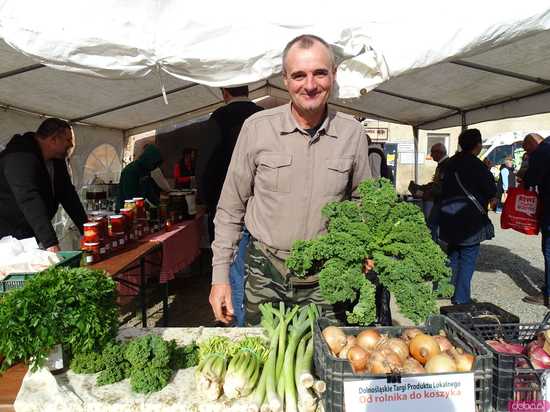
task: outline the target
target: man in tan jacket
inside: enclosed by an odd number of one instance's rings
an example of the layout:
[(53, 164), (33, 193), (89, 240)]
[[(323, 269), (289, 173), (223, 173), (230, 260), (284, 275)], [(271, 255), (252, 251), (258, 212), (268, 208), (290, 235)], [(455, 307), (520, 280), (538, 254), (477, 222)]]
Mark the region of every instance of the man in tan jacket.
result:
[(234, 151), (218, 205), (215, 220), (215, 239), (213, 245), (213, 275), (210, 302), (217, 320), (227, 323), (232, 319), (231, 289), (228, 278), (229, 269), (245, 223), (251, 235), (251, 242), (247, 252), (247, 266), (245, 296), (247, 324), (259, 323), (259, 303), (270, 301), (284, 301), (289, 304), (316, 303), (329, 314), (335, 310), (320, 297), (317, 279), (298, 280), (286, 269), (284, 262), (295, 240), (314, 238), (327, 230), (320, 210), (327, 202), (344, 200), (353, 196), (360, 182), (371, 176), (368, 160), (368, 144), (363, 128), (353, 117), (329, 111), (327, 103), (334, 85), (336, 70), (334, 57), (328, 44), (317, 36), (303, 35), (291, 41), (283, 51), (283, 78), (291, 99), (289, 104), (254, 114), (244, 123)]

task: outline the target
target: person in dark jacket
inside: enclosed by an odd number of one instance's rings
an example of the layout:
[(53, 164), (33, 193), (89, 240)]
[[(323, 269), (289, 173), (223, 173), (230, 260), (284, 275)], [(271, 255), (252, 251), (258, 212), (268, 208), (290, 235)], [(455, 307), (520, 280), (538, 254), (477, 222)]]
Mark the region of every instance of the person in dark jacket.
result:
[(162, 163), (162, 157), (160, 151), (156, 145), (152, 144), (148, 144), (138, 159), (130, 163), (122, 170), (119, 185), (119, 192), (117, 198), (116, 207), (119, 211), (124, 205), (124, 201), (136, 197), (143, 197), (154, 205), (158, 205), (160, 201), (160, 189), (151, 177), (151, 172), (159, 167)]
[(507, 156), (503, 164), (501, 165), (499, 173), (499, 177), (497, 185), (497, 205), (496, 212), (501, 213), (505, 203), (507, 196), (508, 189), (516, 187), (516, 174), (513, 165), (513, 160), (511, 156)]
[(58, 239), (51, 221), (61, 204), (82, 234), (83, 225), (87, 220), (87, 216), (73, 185), (67, 167), (67, 158), (74, 145), (73, 132), (68, 123), (55, 117), (44, 120), (36, 132), (28, 132), (22, 135), (16, 134), (0, 154), (0, 238), (10, 235), (18, 239), (35, 237), (42, 248), (55, 252), (59, 251)]
[[(204, 189), (201, 196), (207, 205), (209, 222), (208, 226), (210, 239), (214, 240), (214, 225), (213, 221), (222, 189), (236, 143), (243, 124), (246, 119), (263, 108), (248, 100), (248, 86), (228, 88), (222, 88), (223, 98), (226, 105), (214, 111), (211, 116), (210, 121), (214, 123), (219, 133), (218, 142), (208, 162), (202, 181)], [(245, 322), (244, 303), (244, 288), (245, 258), (250, 236), (249, 232), (244, 228), (236, 256), (230, 270), (230, 280), (235, 321), (236, 326), (244, 326)]]
[(531, 296), (524, 297), (523, 301), (527, 303), (544, 305), (548, 303), (547, 301), (550, 294), (550, 205), (550, 136), (543, 140), (540, 135), (534, 134), (528, 134), (523, 141), (523, 147), (528, 157), (528, 165), (523, 178), (522, 185), (526, 188), (537, 188), (542, 208), (542, 212), (540, 216), (540, 230), (542, 237), (542, 248), (545, 264), (545, 285), (541, 293)]
[(481, 134), (478, 129), (466, 129), (459, 135), (459, 144), (462, 150), (453, 156), (448, 162), (445, 176), (443, 180), (439, 224), (440, 229), (439, 236), (448, 246), (448, 254), (453, 275), (453, 283), (455, 287), (455, 292), (452, 300), (453, 304), (465, 304), (471, 302), (471, 294), (470, 285), (480, 248), (480, 243), (495, 235), (486, 230), (492, 226), (487, 215), (487, 204), (496, 202), (496, 186), (492, 174), (477, 156), (480, 152), (482, 147)]

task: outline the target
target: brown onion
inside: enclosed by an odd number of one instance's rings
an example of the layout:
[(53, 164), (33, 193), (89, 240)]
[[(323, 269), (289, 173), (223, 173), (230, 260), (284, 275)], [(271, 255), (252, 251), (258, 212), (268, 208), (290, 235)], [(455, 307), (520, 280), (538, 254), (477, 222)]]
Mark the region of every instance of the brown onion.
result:
[(440, 348), (440, 351), (443, 352), (450, 350), (454, 348), (452, 344), (447, 337), (439, 335), (434, 336), (434, 338), (437, 342)]
[(475, 359), (474, 355), (468, 353), (464, 353), (462, 350), (458, 350), (454, 348), (449, 350), (452, 357), (455, 362), (458, 372), (468, 372), (472, 370)]
[(419, 329), (417, 328), (405, 328), (402, 333), (401, 338), (407, 342), (413, 339), (416, 335), (424, 333)]
[(407, 343), (403, 339), (397, 338), (390, 338), (383, 343), (383, 345), (379, 345), (379, 348), (386, 348), (397, 354), (400, 357), (401, 361), (405, 361), (409, 355), (409, 347)]
[(347, 342), (345, 347), (341, 350), (338, 356), (341, 359), (347, 359), (348, 353), (350, 348), (356, 345), (356, 337), (351, 335), (349, 335), (345, 338), (347, 338)]
[(339, 327), (333, 326), (328, 326), (321, 332), (333, 354), (337, 357), (340, 352), (346, 345), (347, 341), (345, 333)]
[(409, 349), (412, 356), (422, 364), (425, 365), (428, 360), (433, 356), (440, 354), (441, 351), (439, 345), (435, 339), (431, 336), (422, 333), (416, 335), (410, 342)]
[(353, 373), (363, 373), (366, 371), (369, 358), (369, 353), (359, 346), (357, 345), (350, 348), (348, 352), (348, 359), (352, 367)]
[(371, 374), (384, 374), (401, 371), (402, 366), (402, 362), (398, 355), (392, 351), (386, 348), (386, 349), (379, 350), (374, 352), (370, 355), (368, 365), (368, 369)]
[(420, 374), (425, 373), (425, 370), (423, 366), (415, 359), (411, 357), (408, 357), (404, 362), (403, 364), (402, 373), (407, 374)]
[(369, 328), (364, 330), (357, 335), (357, 344), (365, 350), (367, 351), (371, 351), (375, 349), (381, 337), (381, 335), (377, 330), (373, 328)]
[(429, 359), (425, 365), (425, 369), (427, 373), (436, 373), (457, 372), (457, 366), (454, 360), (449, 356), (445, 354), (437, 354), (429, 358)]

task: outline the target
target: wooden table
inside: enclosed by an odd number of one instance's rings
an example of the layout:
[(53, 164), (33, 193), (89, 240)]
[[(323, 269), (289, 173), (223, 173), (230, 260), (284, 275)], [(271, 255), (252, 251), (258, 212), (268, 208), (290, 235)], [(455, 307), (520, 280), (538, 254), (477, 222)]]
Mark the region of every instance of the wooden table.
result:
[[(131, 244), (127, 248), (108, 259), (89, 266), (90, 268), (95, 269), (104, 270), (116, 280), (120, 281), (119, 276), (126, 271), (136, 267), (140, 267), (141, 284), (145, 286), (140, 289), (140, 295), (142, 310), (142, 322), (144, 327), (146, 327), (146, 310), (145, 289), (146, 285), (145, 260), (151, 254), (162, 250), (162, 243), (151, 241), (145, 239)], [(13, 406), (25, 375), (28, 369), (26, 365), (22, 364), (17, 364), (4, 373), (0, 378), (0, 412), (14, 412)], [(163, 300), (163, 311), (167, 311), (167, 288), (168, 282), (164, 283), (165, 297)], [(195, 220), (197, 221), (202, 217), (203, 213), (199, 213)], [(167, 318), (167, 312), (164, 315), (165, 322)]]
[(23, 380), (28, 368), (23, 364), (17, 364), (4, 373), (0, 378), (0, 412), (10, 412), (14, 411), (13, 405), (17, 396)]
[[(147, 276), (145, 269), (146, 260), (148, 256), (161, 250), (161, 245), (156, 242), (150, 242), (146, 241), (137, 241), (129, 246), (124, 250), (105, 260), (89, 266), (92, 269), (103, 270), (110, 275), (114, 280), (137, 289), (139, 294), (142, 317), (142, 326), (147, 328), (147, 304), (146, 300)], [(135, 268), (139, 268), (139, 272), (140, 280), (138, 284), (127, 280), (122, 277), (123, 273)], [(163, 286), (165, 296), (163, 298), (163, 312), (165, 323), (167, 319), (167, 293), (168, 295), (167, 283)]]

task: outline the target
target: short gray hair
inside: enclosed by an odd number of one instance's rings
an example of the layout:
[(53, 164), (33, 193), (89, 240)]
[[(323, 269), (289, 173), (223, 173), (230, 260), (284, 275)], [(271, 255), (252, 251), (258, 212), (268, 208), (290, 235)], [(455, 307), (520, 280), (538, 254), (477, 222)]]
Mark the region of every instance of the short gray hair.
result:
[(319, 43), (323, 45), (327, 49), (332, 69), (336, 68), (336, 63), (334, 54), (332, 49), (328, 43), (324, 40), (316, 35), (308, 34), (304, 34), (295, 38), (288, 43), (284, 48), (282, 57), (283, 73), (284, 75), (286, 72), (286, 62), (287, 56), (291, 48), (295, 45), (303, 49), (308, 49), (312, 47), (315, 43)]
[(440, 151), (441, 152), (445, 155), (447, 154), (447, 151), (445, 146), (442, 142), (438, 142), (431, 146), (431, 151), (436, 150)]

